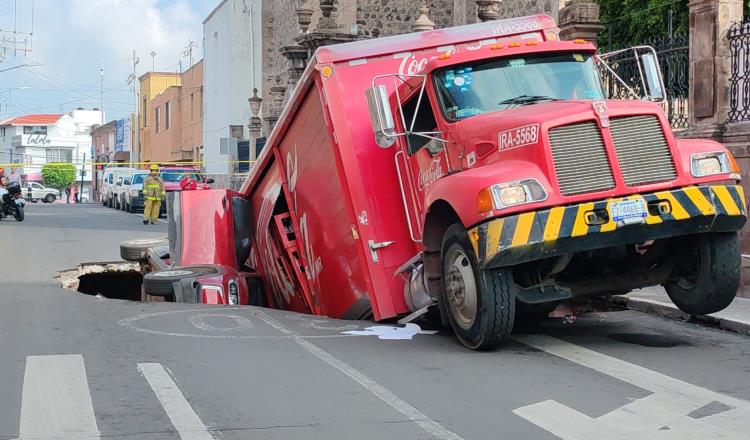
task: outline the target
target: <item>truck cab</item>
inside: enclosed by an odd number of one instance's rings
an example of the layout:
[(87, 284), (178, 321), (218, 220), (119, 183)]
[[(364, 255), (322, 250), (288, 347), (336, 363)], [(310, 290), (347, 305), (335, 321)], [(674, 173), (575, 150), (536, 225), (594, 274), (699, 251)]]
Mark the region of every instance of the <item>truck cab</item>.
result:
[[(423, 247), (419, 278), (425, 280), (412, 295), (415, 304), (439, 303), (444, 321), (449, 322), (464, 345), (477, 349), (493, 347), (512, 330), (515, 308), (561, 304), (572, 297), (610, 295), (661, 283), (679, 308), (689, 314), (709, 314), (725, 308), (735, 296), (739, 281), (739, 252), (736, 232), (746, 221), (745, 200), (736, 163), (727, 148), (713, 141), (676, 139), (659, 103), (664, 100), (664, 88), (655, 51), (645, 46), (629, 50), (642, 75), (631, 84), (621, 78), (592, 44), (581, 40), (560, 42), (552, 32), (509, 39), (458, 53), (445, 52), (426, 61), (423, 71), (375, 76), (367, 94), (374, 134), (381, 148), (395, 148), (395, 163), (411, 239)], [(607, 100), (604, 81), (617, 81), (635, 100)]]

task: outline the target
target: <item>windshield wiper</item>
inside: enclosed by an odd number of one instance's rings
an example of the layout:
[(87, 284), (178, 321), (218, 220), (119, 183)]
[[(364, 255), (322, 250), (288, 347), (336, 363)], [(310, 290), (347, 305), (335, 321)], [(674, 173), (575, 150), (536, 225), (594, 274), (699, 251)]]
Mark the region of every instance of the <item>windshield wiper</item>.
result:
[(499, 102), (498, 105), (520, 105), (531, 104), (540, 102), (545, 101), (558, 101), (559, 99), (547, 96), (541, 95), (521, 95), (513, 98), (507, 99)]

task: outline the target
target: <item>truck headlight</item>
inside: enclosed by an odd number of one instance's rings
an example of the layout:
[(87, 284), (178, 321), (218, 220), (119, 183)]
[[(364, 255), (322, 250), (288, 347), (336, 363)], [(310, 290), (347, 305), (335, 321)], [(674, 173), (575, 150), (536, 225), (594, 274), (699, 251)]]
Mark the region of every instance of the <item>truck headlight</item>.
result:
[(721, 174), (725, 174), (730, 173), (739, 174), (740, 171), (733, 157), (727, 152), (712, 152), (710, 153), (696, 153), (691, 156), (691, 172), (694, 177), (703, 177)]
[(139, 190), (135, 189), (131, 189), (130, 191), (130, 195), (133, 197), (138, 197), (139, 193)]
[(547, 199), (547, 193), (540, 183), (534, 179), (526, 179), (522, 180), (497, 184), (484, 189), (478, 194), (477, 201), (477, 209), (479, 213), (485, 213), (495, 209), (502, 209), (518, 205), (542, 201)]

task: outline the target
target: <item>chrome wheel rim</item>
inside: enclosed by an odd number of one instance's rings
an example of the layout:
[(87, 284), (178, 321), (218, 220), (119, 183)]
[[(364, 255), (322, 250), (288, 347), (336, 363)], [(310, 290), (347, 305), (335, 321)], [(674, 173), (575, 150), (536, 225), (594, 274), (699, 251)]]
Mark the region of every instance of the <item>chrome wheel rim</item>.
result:
[(449, 255), (446, 278), (446, 288), (449, 308), (456, 324), (464, 330), (469, 330), (473, 325), (476, 319), (478, 299), (476, 281), (471, 263), (467, 255), (461, 250), (455, 249)]

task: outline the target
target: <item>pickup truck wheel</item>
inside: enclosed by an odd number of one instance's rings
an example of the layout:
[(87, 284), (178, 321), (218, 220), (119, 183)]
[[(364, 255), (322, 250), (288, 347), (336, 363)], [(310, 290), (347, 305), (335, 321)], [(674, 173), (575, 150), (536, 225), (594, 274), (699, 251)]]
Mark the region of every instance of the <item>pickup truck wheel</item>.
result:
[(219, 270), (213, 267), (207, 266), (193, 266), (193, 267), (168, 269), (168, 270), (147, 273), (143, 280), (144, 292), (149, 295), (156, 296), (171, 296), (175, 294), (173, 284), (187, 278), (197, 278), (202, 276), (219, 274)]
[(56, 197), (55, 195), (50, 193), (45, 196), (44, 201), (46, 203), (54, 203), (56, 199)]
[(514, 286), (511, 272), (507, 269), (486, 271), (480, 270), (465, 228), (459, 224), (454, 224), (447, 230), (443, 240), (441, 258), (443, 288), (440, 300), (445, 308), (450, 324), (461, 343), (468, 348), (476, 350), (487, 350), (497, 347), (511, 332), (514, 324), (515, 302)]
[(739, 247), (738, 233), (709, 233), (688, 237), (687, 248), (679, 253), (683, 255), (678, 262), (672, 277), (664, 286), (671, 300), (682, 312), (692, 315), (704, 315), (714, 313), (724, 309), (733, 301), (739, 288), (741, 259)]
[(161, 246), (168, 246), (168, 239), (161, 238), (159, 239), (140, 239), (126, 240), (120, 244), (120, 254), (124, 261), (139, 261), (143, 258), (146, 251), (150, 248)]

